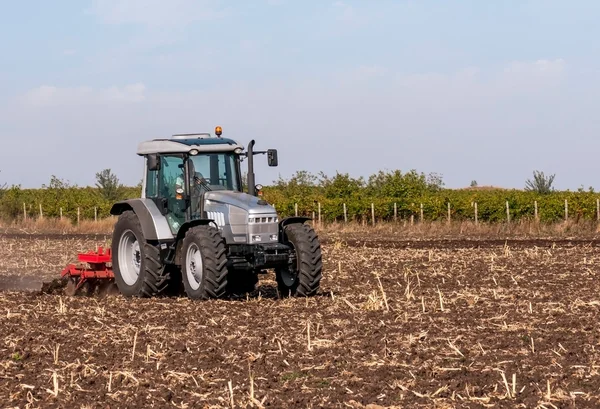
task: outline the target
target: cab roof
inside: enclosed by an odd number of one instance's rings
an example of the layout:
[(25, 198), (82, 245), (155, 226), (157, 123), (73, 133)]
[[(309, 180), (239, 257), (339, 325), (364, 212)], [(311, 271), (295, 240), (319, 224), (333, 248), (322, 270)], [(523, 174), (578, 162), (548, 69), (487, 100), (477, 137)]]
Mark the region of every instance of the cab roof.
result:
[(157, 139), (141, 142), (138, 146), (137, 154), (141, 156), (149, 154), (159, 153), (186, 153), (194, 149), (201, 153), (204, 152), (228, 152), (233, 151), (239, 148), (244, 149), (243, 146), (234, 140), (228, 138), (214, 137), (207, 133), (203, 134), (187, 134), (173, 135), (173, 137), (168, 139)]

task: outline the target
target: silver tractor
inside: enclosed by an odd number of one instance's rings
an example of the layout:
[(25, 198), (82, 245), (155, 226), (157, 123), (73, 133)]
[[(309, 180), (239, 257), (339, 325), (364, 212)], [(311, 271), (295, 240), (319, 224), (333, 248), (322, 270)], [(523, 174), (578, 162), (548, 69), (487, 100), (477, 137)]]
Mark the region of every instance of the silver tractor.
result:
[[(222, 130), (217, 126), (214, 137), (209, 134), (180, 134), (168, 139), (156, 139), (139, 143), (137, 154), (144, 157), (145, 168), (141, 198), (127, 200), (113, 204), (111, 214), (119, 216), (114, 228), (111, 252), (116, 284), (122, 295), (144, 297), (185, 292), (190, 299), (220, 298), (232, 293), (244, 293), (253, 291), (261, 273), (274, 268), (280, 296), (312, 296), (317, 293), (322, 275), (322, 262), (319, 238), (305, 216), (280, 219), (274, 207), (257, 195), (253, 163), (254, 155), (266, 153), (269, 166), (278, 166), (277, 150), (271, 149), (260, 152), (253, 150), (254, 140), (249, 143), (247, 150), (236, 141), (222, 137)], [(248, 164), (247, 193), (242, 190), (241, 164), (246, 159)]]

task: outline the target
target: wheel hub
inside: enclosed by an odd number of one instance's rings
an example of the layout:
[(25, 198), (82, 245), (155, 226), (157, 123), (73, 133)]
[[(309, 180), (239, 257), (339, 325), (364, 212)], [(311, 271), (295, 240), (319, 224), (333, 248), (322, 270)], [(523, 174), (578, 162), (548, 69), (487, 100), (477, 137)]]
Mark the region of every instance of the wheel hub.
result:
[(186, 275), (188, 283), (193, 290), (197, 290), (200, 286), (202, 282), (203, 276), (203, 263), (202, 256), (198, 247), (196, 244), (191, 244), (188, 249), (186, 253)]
[(129, 231), (124, 232), (119, 242), (118, 262), (121, 275), (126, 284), (131, 286), (137, 282), (141, 268), (142, 258), (140, 246), (139, 242), (134, 234), (130, 229)]

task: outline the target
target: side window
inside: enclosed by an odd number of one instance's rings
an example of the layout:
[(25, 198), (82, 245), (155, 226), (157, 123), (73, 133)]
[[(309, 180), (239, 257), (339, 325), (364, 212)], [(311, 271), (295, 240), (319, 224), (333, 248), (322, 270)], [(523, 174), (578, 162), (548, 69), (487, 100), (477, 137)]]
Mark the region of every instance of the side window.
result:
[(161, 166), (159, 178), (160, 196), (163, 197), (172, 198), (176, 197), (176, 185), (181, 185), (185, 190), (184, 182), (183, 158), (178, 156), (161, 156)]
[(227, 172), (225, 159), (224, 155), (220, 155), (217, 157), (218, 163), (218, 183), (226, 188), (231, 188), (228, 186), (227, 179)]
[(156, 198), (158, 195), (158, 186), (157, 171), (147, 171), (146, 178), (146, 190), (145, 194), (147, 198)]

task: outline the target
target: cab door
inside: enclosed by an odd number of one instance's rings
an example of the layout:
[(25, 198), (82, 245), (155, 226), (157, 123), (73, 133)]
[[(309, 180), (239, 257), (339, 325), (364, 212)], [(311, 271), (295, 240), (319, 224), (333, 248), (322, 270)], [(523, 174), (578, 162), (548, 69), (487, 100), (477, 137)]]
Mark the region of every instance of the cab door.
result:
[(158, 173), (158, 188), (157, 197), (165, 210), (167, 220), (172, 231), (175, 235), (186, 219), (186, 194), (188, 187), (185, 182), (186, 180), (184, 168), (184, 159), (182, 155), (161, 155), (160, 159), (161, 163)]

